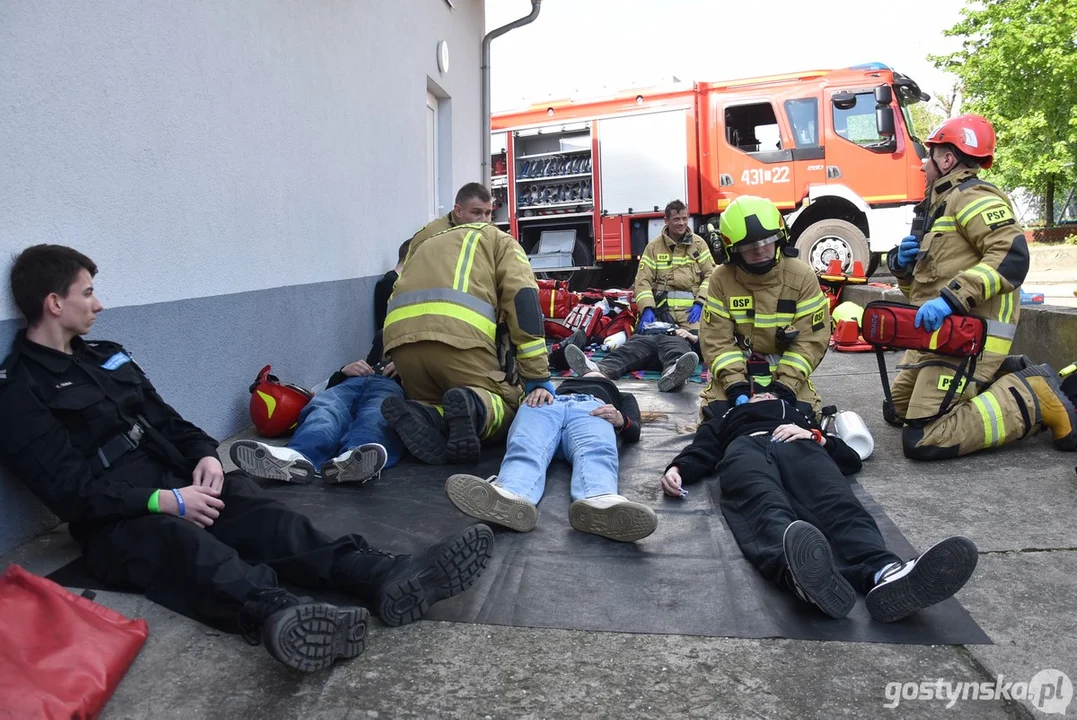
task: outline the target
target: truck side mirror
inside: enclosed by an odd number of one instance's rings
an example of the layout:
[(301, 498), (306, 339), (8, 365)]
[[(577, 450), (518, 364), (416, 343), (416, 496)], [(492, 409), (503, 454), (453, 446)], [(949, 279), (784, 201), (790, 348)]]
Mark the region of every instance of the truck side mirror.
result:
[(874, 97), (877, 105), (888, 105), (892, 102), (893, 96), (891, 87), (888, 85), (879, 85), (874, 90)]
[(879, 135), (884, 138), (893, 138), (896, 134), (894, 113), (892, 108), (888, 105), (876, 108), (876, 116), (877, 130)]

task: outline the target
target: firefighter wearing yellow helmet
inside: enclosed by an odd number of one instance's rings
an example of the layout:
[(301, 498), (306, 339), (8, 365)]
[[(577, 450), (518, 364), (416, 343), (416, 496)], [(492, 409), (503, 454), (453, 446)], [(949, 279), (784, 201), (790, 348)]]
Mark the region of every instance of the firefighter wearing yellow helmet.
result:
[(710, 279), (701, 328), (701, 346), (705, 362), (709, 363), (711, 379), (702, 394), (702, 415), (721, 414), (730, 406), (747, 403), (754, 391), (768, 390), (791, 402), (805, 402), (816, 412), (822, 403), (809, 378), (828, 348), (830, 332), (829, 306), (813, 270), (795, 257), (784, 220), (776, 206), (767, 199), (744, 195), (731, 203), (721, 216), (719, 229), (724, 263), (715, 269)]

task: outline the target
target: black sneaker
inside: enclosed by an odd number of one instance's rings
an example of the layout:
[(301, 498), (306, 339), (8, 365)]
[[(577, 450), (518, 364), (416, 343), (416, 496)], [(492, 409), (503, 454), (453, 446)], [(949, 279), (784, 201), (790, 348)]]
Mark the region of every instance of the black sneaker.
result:
[(399, 556), (377, 592), (376, 609), (381, 621), (389, 626), (398, 626), (416, 621), (425, 615), (433, 604), (456, 595), (470, 587), (486, 569), (492, 554), (493, 532), (485, 524), (474, 524), (461, 533), (429, 548), (421, 554), (412, 556)]
[(337, 660), (354, 658), (363, 652), (369, 613), (361, 607), (339, 607), (328, 603), (316, 602), (310, 597), (296, 597), (280, 587), (254, 592), (245, 603), (239, 617), (239, 624), (245, 639), (252, 645), (263, 644), (274, 659), (291, 668), (305, 672), (313, 672), (327, 668)]
[(978, 551), (974, 543), (966, 537), (957, 536), (946, 539), (934, 545), (918, 557), (908, 561), (893, 564), (885, 569), (876, 585), (868, 592), (866, 602), (868, 611), (872, 618), (881, 622), (893, 622), (904, 618), (922, 609), (938, 603), (952, 596), (966, 584), (977, 565)]
[(661, 392), (669, 392), (682, 389), (694, 372), (699, 362), (698, 355), (692, 350), (679, 357), (676, 362), (663, 372), (657, 383), (657, 389)]
[(479, 434), (484, 415), (484, 409), (472, 391), (464, 388), (452, 388), (443, 395), (442, 402), (445, 420), (448, 426), (448, 438), (446, 444), (446, 460), (450, 463), (463, 463), (476, 462), (481, 456), (481, 440)]
[(789, 573), (788, 581), (793, 592), (803, 600), (815, 605), (824, 613), (833, 618), (842, 618), (848, 615), (855, 603), (855, 592), (851, 585), (840, 575), (834, 565), (828, 541), (821, 531), (809, 523), (797, 519), (786, 528), (783, 538), (784, 551)]
[(424, 463), (435, 465), (444, 465), (447, 460), (446, 442), (447, 432), (443, 422), (436, 424), (429, 410), (420, 404), (397, 396), (390, 396), (382, 403), (381, 412), (387, 423), (400, 438), (411, 454)]

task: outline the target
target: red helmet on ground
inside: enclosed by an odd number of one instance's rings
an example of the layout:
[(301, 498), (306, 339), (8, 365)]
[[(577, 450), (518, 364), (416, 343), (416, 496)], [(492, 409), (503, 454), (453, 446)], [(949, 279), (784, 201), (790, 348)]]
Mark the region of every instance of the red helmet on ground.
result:
[(277, 377), (270, 374), (271, 366), (267, 365), (259, 373), (255, 381), (250, 387), (251, 397), (249, 407), (251, 419), (259, 434), (264, 437), (270, 438), (288, 434), (295, 429), (301, 411), (314, 395), (310, 391), (295, 385), (280, 383)]
[(991, 167), (996, 145), (996, 136), (992, 125), (986, 118), (973, 114), (966, 114), (946, 120), (934, 130), (928, 138), (924, 141), (925, 145), (951, 144), (963, 153), (980, 161), (981, 166), (986, 169)]

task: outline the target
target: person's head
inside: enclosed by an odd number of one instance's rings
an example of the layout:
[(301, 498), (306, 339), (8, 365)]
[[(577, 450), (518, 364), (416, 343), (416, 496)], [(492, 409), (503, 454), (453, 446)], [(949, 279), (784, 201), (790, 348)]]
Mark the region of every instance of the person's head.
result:
[(405, 241), (399, 246), (398, 253), (398, 265), (402, 265), (406, 259), (408, 251), (410, 247), (410, 239)]
[(671, 238), (679, 240), (685, 235), (689, 226), (689, 212), (685, 203), (678, 199), (668, 202), (664, 212), (665, 219)]
[(727, 259), (735, 263), (750, 273), (763, 275), (768, 272), (780, 262), (782, 250), (789, 239), (783, 216), (775, 205), (768, 199), (752, 196), (741, 196), (732, 202), (721, 215), (719, 231), (722, 239), (723, 251)]
[(67, 332), (80, 335), (88, 333), (97, 314), (104, 308), (94, 294), (93, 279), (98, 269), (91, 259), (71, 248), (59, 245), (43, 244), (27, 248), (16, 258), (11, 271), (10, 283), (16, 306), (25, 318), (28, 326), (34, 328), (46, 323), (55, 325)]
[(749, 399), (749, 403), (753, 403), (771, 400), (775, 400), (779, 399), (777, 395), (769, 392), (761, 392), (755, 394)]
[(993, 163), (996, 141), (994, 129), (989, 121), (978, 115), (962, 115), (943, 122), (924, 142), (928, 152), (921, 168), (925, 175), (926, 188), (930, 188), (938, 180), (951, 172), (962, 169), (989, 169)]
[(453, 215), (458, 223), (475, 223), (480, 222), (489, 223), (492, 217), (493, 207), (493, 198), (488, 189), (479, 183), (471, 182), (461, 187), (457, 193), (453, 210)]

